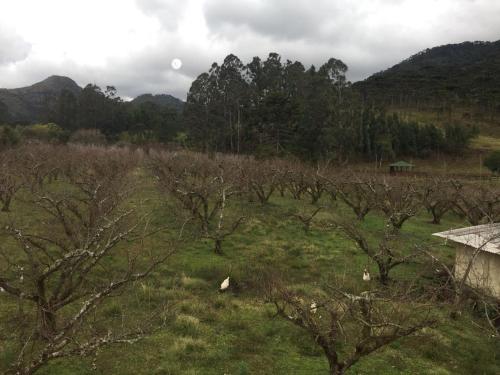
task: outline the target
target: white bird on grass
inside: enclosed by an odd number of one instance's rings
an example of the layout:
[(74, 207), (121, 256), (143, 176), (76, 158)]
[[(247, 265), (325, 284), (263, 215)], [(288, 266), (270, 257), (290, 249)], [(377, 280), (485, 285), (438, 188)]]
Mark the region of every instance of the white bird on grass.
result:
[(310, 306), (310, 310), (314, 315), (317, 311), (317, 306), (316, 302), (313, 301)]
[(367, 269), (365, 267), (363, 274), (363, 281), (370, 281), (371, 279), (370, 275)]
[(2, 292), (6, 291), (1, 287), (0, 288), (0, 292), (4, 293)]
[(230, 278), (229, 276), (221, 283), (220, 288), (220, 292), (222, 292), (228, 289), (229, 287), (229, 282)]

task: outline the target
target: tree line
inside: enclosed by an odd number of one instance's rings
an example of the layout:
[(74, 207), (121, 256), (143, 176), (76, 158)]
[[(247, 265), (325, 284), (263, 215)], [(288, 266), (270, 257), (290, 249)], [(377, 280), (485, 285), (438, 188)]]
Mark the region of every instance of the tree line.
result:
[(179, 112), (168, 106), (162, 106), (149, 101), (140, 103), (127, 102), (118, 96), (115, 87), (107, 86), (104, 90), (93, 84), (88, 84), (78, 96), (68, 91), (63, 91), (47, 116), (48, 120), (57, 124), (65, 130), (72, 132), (81, 129), (90, 129), (99, 130), (108, 140), (113, 141), (121, 139), (137, 143), (146, 142), (167, 142), (172, 140), (177, 132), (181, 130), (181, 122)]
[(184, 115), (185, 125), (192, 142), (206, 152), (215, 151), (235, 153), (257, 153), (265, 155), (293, 155), (308, 159), (332, 159), (344, 161), (354, 158), (385, 160), (400, 156), (426, 156), (436, 152), (461, 152), (478, 130), (451, 123), (443, 130), (433, 125), (405, 121), (395, 115), (388, 115), (381, 109), (366, 105), (346, 77), (347, 67), (342, 61), (332, 58), (318, 68), (314, 66), (306, 69), (302, 63), (288, 60), (283, 63), (279, 54), (271, 53), (265, 61), (256, 56), (246, 66), (237, 56), (229, 54), (220, 66), (215, 62), (208, 71), (197, 77), (189, 91)]
[(115, 86), (108, 86), (104, 89), (91, 83), (77, 94), (64, 89), (54, 104), (47, 108), (46, 121), (57, 124), (64, 134), (59, 137), (68, 139), (70, 134), (82, 129), (90, 129), (102, 133), (109, 142), (123, 141), (131, 143), (177, 142), (194, 150), (243, 154), (254, 154), (265, 157), (291, 155), (310, 160), (328, 159), (343, 162), (354, 160), (388, 160), (403, 156), (427, 157), (437, 153), (461, 153), (478, 132), (477, 128), (451, 123), (442, 128), (429, 123), (420, 123), (405, 120), (363, 100), (359, 92), (346, 78), (348, 68), (342, 61), (332, 58), (318, 68), (312, 66), (306, 69), (300, 61), (282, 61), (280, 55), (271, 52), (265, 61), (256, 56), (246, 65), (235, 55), (229, 54), (220, 65), (214, 62), (208, 71), (199, 75), (191, 85), (183, 111), (149, 101), (127, 102), (118, 96)]

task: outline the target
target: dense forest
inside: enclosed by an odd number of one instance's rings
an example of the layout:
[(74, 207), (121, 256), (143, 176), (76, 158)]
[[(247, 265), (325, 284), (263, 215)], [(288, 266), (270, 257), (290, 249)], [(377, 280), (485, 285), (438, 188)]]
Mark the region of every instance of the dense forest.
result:
[(183, 105), (183, 101), (167, 95), (142, 95), (129, 102), (125, 101), (117, 95), (115, 87), (107, 85), (104, 89), (94, 84), (88, 84), (82, 89), (72, 80), (66, 77), (52, 76), (41, 82), (25, 88), (6, 90), (0, 90), (0, 124), (25, 125), (18, 130), (25, 132), (26, 126), (35, 123), (52, 123), (57, 124), (61, 131), (59, 135), (63, 138), (80, 129), (90, 129), (101, 132), (110, 142), (117, 141), (121, 137), (129, 141), (138, 143), (152, 141), (166, 142), (174, 136), (181, 126), (180, 115)]
[[(103, 88), (91, 83), (81, 89), (67, 77), (52, 77), (29, 88), (3, 91), (1, 99), (17, 106), (19, 113), (28, 113), (39, 122), (56, 124), (60, 132), (54, 131), (54, 125), (48, 132), (63, 140), (82, 129), (92, 130), (90, 140), (96, 141), (96, 131), (108, 142), (120, 141), (138, 144), (155, 142), (175, 143), (206, 152), (219, 152), (253, 154), (264, 157), (293, 155), (308, 160), (329, 159), (344, 162), (351, 160), (390, 160), (401, 156), (426, 157), (438, 153), (461, 153), (478, 131), (475, 127), (450, 122), (444, 126), (405, 120), (384, 110), (384, 104), (367, 101), (358, 85), (353, 85), (346, 79), (347, 65), (337, 59), (332, 58), (318, 68), (314, 66), (307, 68), (299, 61), (282, 61), (281, 56), (272, 52), (265, 60), (258, 57), (246, 64), (233, 54), (228, 55), (221, 64), (213, 63), (209, 70), (199, 75), (192, 84), (185, 103), (167, 95), (143, 95), (130, 102), (122, 101), (113, 85)], [(28, 120), (20, 121), (10, 113), (6, 104), (0, 101), (0, 124), (30, 124)], [(9, 130), (2, 143), (9, 143), (8, 139), (15, 139), (15, 132), (30, 134), (27, 128), (19, 127)], [(32, 101), (22, 102), (23, 95)], [(61, 89), (57, 92), (53, 86), (57, 86)]]
[(452, 112), (458, 109), (466, 109), (466, 116), (471, 116), (471, 112), (490, 121), (498, 121), (500, 113), (500, 41), (492, 42), (482, 42), (478, 41), (444, 45), (424, 50), (388, 69), (373, 75), (364, 81), (357, 82), (353, 85), (361, 94), (366, 101), (386, 106), (400, 108), (410, 107), (421, 110), (431, 110), (446, 113)]
[(346, 78), (347, 67), (342, 61), (332, 58), (318, 68), (312, 66), (307, 69), (298, 61), (281, 61), (279, 54), (271, 53), (265, 61), (257, 57), (245, 66), (234, 54), (227, 56), (221, 66), (214, 63), (208, 72), (202, 74), (194, 81), (188, 94), (184, 115), (185, 125), (192, 142), (207, 152), (211, 150), (236, 153), (249, 152), (268, 154), (292, 154), (311, 159), (326, 158), (344, 161), (356, 156), (372, 160), (389, 159), (402, 155), (425, 156), (433, 152), (461, 152), (477, 130), (454, 124), (447, 125), (444, 131), (431, 124), (423, 124), (403, 121), (395, 115), (388, 115), (381, 109), (364, 103), (357, 92)]

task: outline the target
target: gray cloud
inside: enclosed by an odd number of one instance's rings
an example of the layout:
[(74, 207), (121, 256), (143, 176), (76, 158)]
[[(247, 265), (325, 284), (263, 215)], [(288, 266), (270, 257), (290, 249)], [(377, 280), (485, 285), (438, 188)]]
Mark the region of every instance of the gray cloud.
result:
[[(234, 53), (247, 63), (254, 56), (266, 57), (269, 52), (277, 52), (285, 59), (298, 60), (307, 65), (320, 65), (332, 57), (342, 59), (349, 67), (349, 78), (354, 81), (396, 64), (403, 59), (425, 48), (468, 40), (500, 40), (500, 2), (495, 0), (317, 0), (313, 2), (309, 0), (187, 0), (182, 2), (171, 0), (134, 0), (139, 12), (158, 24), (157, 36), (133, 53), (108, 58), (105, 65), (89, 66), (72, 59), (54, 62), (29, 53), (31, 46), (13, 33), (0, 31), (0, 86), (13, 87), (30, 84), (53, 74), (69, 75), (81, 85), (91, 82), (101, 86), (114, 85), (122, 96), (133, 97), (142, 93), (169, 93), (184, 99), (192, 81), (201, 73), (208, 70), (213, 61), (222, 62), (227, 54)], [(183, 60), (183, 68), (177, 72), (169, 66), (173, 57)], [(8, 66), (10, 62), (16, 62), (14, 71)]]
[(263, 52), (262, 45), (292, 58), (318, 65), (332, 57), (340, 58), (350, 67), (350, 79), (358, 80), (391, 66), (423, 49), (447, 43), (457, 43), (468, 40), (500, 40), (500, 2), (492, 0), (430, 0), (426, 1), (398, 0), (318, 0), (313, 2), (306, 0), (289, 1), (285, 0), (240, 0), (236, 2), (228, 2), (224, 0), (208, 0), (204, 7), (207, 24), (215, 37), (225, 40), (234, 46), (235, 50)]
[(25, 59), (28, 55), (31, 49), (31, 45), (13, 31), (1, 26), (0, 27), (0, 65), (4, 64), (13, 63)]
[[(112, 59), (104, 66), (91, 66), (81, 65), (71, 60), (66, 60), (56, 64), (54, 63), (31, 58), (16, 64), (15, 73), (10, 72), (7, 67), (0, 66), (0, 87), (19, 87), (32, 84), (54, 74), (67, 76), (72, 78), (82, 87), (89, 83), (96, 84), (103, 88), (108, 85), (114, 85), (121, 96), (131, 98), (144, 93), (168, 93), (184, 100), (191, 83), (195, 77), (208, 68), (215, 57), (204, 54), (200, 51), (191, 49), (185, 46), (165, 41), (127, 59), (117, 58)], [(183, 62), (182, 70), (174, 70), (171, 66), (171, 60), (176, 57), (181, 58)]]
[(135, 0), (135, 2), (139, 8), (147, 15), (157, 18), (164, 28), (168, 30), (175, 30), (178, 26), (180, 17), (182, 16), (186, 8), (187, 2), (180, 2), (176, 0)]
[(313, 3), (309, 0), (303, 0), (289, 1), (285, 0), (263, 1), (242, 0), (229, 2), (222, 0), (213, 0), (207, 2), (204, 7), (207, 23), (211, 30), (224, 38), (229, 38), (233, 35), (238, 35), (245, 28), (263, 36), (269, 36), (277, 40), (287, 40), (308, 39), (314, 36), (319, 38), (323, 28), (332, 26), (329, 20), (332, 14), (340, 14), (341, 10), (336, 1), (317, 0)]

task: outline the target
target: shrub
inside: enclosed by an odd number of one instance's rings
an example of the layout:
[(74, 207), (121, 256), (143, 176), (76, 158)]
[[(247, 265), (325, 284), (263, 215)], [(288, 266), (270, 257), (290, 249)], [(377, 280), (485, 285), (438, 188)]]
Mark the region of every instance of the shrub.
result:
[(19, 132), (15, 129), (11, 127), (7, 126), (2, 126), (4, 127), (0, 127), (0, 149), (10, 147), (18, 144), (20, 140), (20, 136)]
[(80, 129), (71, 134), (69, 138), (69, 142), (78, 144), (93, 145), (102, 145), (106, 144), (106, 137), (102, 134), (100, 130), (96, 129)]
[(67, 140), (68, 134), (67, 132), (57, 125), (53, 123), (46, 124), (38, 124), (22, 127), (22, 136), (27, 139), (32, 139), (40, 141), (51, 142), (64, 142)]
[(484, 166), (486, 167), (494, 173), (500, 173), (500, 149), (499, 151), (495, 151), (490, 154), (484, 161)]

